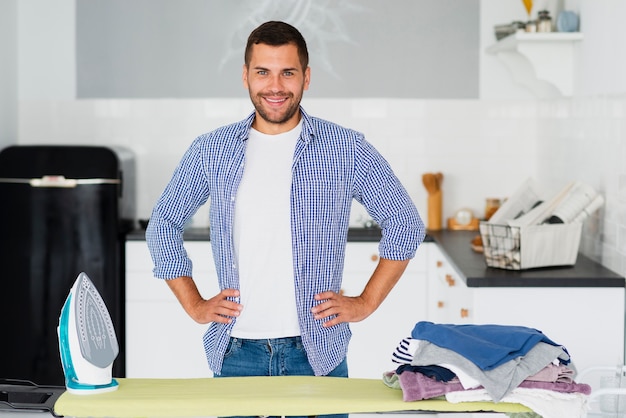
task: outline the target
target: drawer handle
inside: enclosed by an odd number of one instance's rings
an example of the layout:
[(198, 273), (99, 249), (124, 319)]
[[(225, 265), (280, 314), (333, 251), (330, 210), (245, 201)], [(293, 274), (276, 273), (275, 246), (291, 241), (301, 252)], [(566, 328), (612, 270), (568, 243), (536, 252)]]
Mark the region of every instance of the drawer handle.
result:
[(465, 308), (461, 308), (460, 313), (461, 318), (468, 318), (469, 316), (469, 310)]
[(455, 280), (450, 274), (446, 274), (445, 279), (445, 280), (450, 287), (456, 286), (455, 285)]
[(439, 260), (436, 262), (436, 266), (439, 268), (443, 267), (443, 262)]
[(437, 303), (437, 307), (439, 308), (443, 308), (445, 304), (444, 303), (443, 301), (438, 301)]
[(370, 257), (371, 261), (376, 262), (374, 261), (378, 261), (379, 258), (377, 254), (372, 254)]

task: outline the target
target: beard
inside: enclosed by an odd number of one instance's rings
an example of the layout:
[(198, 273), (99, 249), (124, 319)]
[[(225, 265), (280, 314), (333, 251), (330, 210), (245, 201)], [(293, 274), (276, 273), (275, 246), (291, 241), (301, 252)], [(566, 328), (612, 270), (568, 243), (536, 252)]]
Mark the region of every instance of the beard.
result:
[(256, 94), (257, 95), (250, 94), (250, 98), (258, 115), (264, 120), (269, 123), (276, 124), (283, 124), (291, 120), (298, 111), (302, 95), (296, 97), (291, 93), (282, 95), (281, 97), (286, 97), (290, 102), (288, 106), (280, 111), (276, 111), (267, 107), (264, 99), (264, 95), (260, 93)]

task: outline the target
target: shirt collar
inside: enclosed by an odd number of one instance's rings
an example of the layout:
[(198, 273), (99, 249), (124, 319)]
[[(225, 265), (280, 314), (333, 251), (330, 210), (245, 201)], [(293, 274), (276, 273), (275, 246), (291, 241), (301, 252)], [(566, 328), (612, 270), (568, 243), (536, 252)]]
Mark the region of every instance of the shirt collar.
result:
[[(308, 143), (315, 138), (315, 130), (312, 119), (304, 110), (300, 105), (300, 110), (302, 117), (302, 131), (300, 139), (306, 143)], [(239, 132), (238, 136), (241, 141), (244, 141), (248, 139), (250, 129), (255, 117), (256, 112), (253, 111), (246, 119), (242, 121), (241, 128)]]

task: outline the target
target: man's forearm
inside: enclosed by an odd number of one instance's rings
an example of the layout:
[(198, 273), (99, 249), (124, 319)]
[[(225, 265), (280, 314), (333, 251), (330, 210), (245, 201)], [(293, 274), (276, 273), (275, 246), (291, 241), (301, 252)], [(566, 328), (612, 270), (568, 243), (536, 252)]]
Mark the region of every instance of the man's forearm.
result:
[(193, 307), (202, 301), (202, 297), (199, 292), (195, 283), (191, 277), (187, 276), (181, 276), (181, 277), (166, 280), (166, 282), (188, 315), (194, 318), (193, 311)]
[(381, 258), (375, 270), (360, 296), (366, 302), (372, 313), (378, 308), (399, 280), (404, 272), (410, 260), (392, 260)]

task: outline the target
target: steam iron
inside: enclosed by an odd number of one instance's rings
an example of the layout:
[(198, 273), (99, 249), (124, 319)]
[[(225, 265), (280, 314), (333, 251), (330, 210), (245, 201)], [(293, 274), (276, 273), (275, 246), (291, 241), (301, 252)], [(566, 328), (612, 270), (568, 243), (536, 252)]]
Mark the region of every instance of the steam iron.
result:
[(76, 394), (93, 394), (117, 390), (119, 384), (112, 376), (112, 365), (119, 352), (119, 348), (113, 324), (107, 308), (101, 296), (92, 282), (83, 271), (75, 281), (62, 308), (58, 328), (59, 345), (61, 361), (65, 376), (66, 388), (68, 392)]

